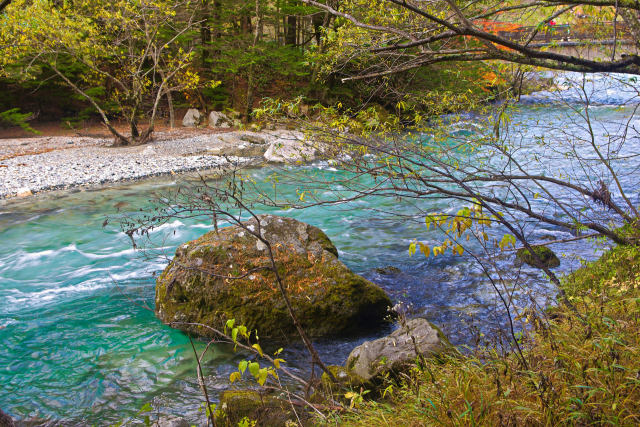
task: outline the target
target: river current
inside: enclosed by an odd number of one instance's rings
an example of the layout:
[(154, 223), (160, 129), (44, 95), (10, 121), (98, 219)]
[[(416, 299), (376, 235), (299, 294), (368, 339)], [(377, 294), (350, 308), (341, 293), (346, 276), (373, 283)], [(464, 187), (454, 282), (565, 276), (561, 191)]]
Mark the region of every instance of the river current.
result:
[[(50, 421), (71, 425), (116, 423), (134, 416), (145, 403), (151, 403), (158, 413), (182, 415), (195, 422), (202, 400), (197, 383), (194, 358), (187, 336), (164, 325), (153, 315), (154, 275), (167, 265), (163, 258), (146, 259), (132, 249), (129, 239), (111, 222), (103, 228), (104, 217), (149, 206), (151, 195), (170, 191), (178, 185), (174, 179), (165, 178), (98, 189), (39, 195), (30, 199), (4, 202), (0, 207), (0, 407), (18, 419), (39, 423)], [(427, 317), (442, 328), (455, 344), (470, 345), (475, 330), (486, 331), (504, 324), (496, 296), (476, 264), (468, 258), (449, 255), (426, 259), (421, 256), (409, 257), (407, 249), (413, 238), (436, 242), (438, 237), (428, 233), (422, 221), (407, 221), (405, 217), (379, 216), (375, 212), (382, 210), (406, 215), (411, 209), (390, 199), (366, 199), (337, 207), (316, 207), (303, 210), (267, 210), (272, 213), (294, 217), (323, 229), (338, 248), (341, 258), (351, 269), (380, 285), (395, 301), (413, 304), (413, 314)], [(555, 102), (557, 94), (541, 93), (526, 97), (512, 114), (512, 121), (525, 130), (524, 137), (533, 141), (554, 122), (570, 133), (585, 132), (581, 126), (570, 119), (573, 107)], [(621, 123), (630, 118), (635, 107), (629, 103), (636, 85), (604, 89), (598, 77), (589, 89), (594, 97), (594, 113), (603, 125)], [(153, 231), (162, 250), (169, 255), (181, 244), (211, 230), (210, 224), (195, 220), (175, 220)], [(217, 347), (203, 362), (207, 383), (213, 395), (229, 387), (228, 376), (242, 356), (225, 347)], [(363, 341), (389, 333), (390, 326), (363, 336), (318, 342), (319, 350), (328, 363), (342, 363), (352, 348)], [(586, 243), (553, 246), (558, 253), (570, 252), (557, 271), (567, 272), (579, 267), (579, 259), (592, 259), (599, 253), (594, 245)], [(529, 287), (539, 292), (541, 304), (551, 303), (554, 292), (540, 271), (523, 269)], [(622, 181), (638, 203), (639, 192), (633, 173), (638, 167), (638, 159), (630, 158), (624, 166), (629, 172)], [(305, 353), (293, 343), (283, 357), (296, 369), (305, 370)], [(569, 231), (548, 226), (535, 230), (542, 238), (557, 239), (571, 237)], [(341, 174), (324, 162), (302, 167), (303, 174)], [(452, 208), (451, 201), (441, 200), (420, 208), (426, 211), (445, 211)], [(257, 182), (264, 182), (272, 169), (258, 169), (249, 172)], [(401, 269), (401, 273), (382, 275), (375, 268), (390, 265)], [(284, 184), (280, 190), (295, 197), (297, 186)], [(564, 101), (577, 102), (580, 95), (565, 90)], [(498, 261), (507, 268), (513, 264), (513, 256), (506, 255)], [(629, 142), (635, 152), (640, 150), (637, 139)], [(475, 121), (470, 114), (461, 125)], [(561, 162), (549, 168), (563, 168)]]

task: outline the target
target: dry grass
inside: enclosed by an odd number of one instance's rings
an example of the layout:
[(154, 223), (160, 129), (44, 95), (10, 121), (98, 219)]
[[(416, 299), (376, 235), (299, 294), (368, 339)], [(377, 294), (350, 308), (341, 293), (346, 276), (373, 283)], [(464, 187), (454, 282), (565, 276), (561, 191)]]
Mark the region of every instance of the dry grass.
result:
[(578, 312), (561, 305), (547, 313), (553, 320), (546, 324), (536, 317), (530, 319), (535, 326), (525, 345), (526, 366), (513, 354), (502, 357), (491, 350), (484, 350), (476, 355), (429, 362), (422, 370), (416, 367), (410, 377), (385, 401), (365, 403), (359, 414), (335, 419), (336, 424), (358, 426), (485, 425), (499, 426), (552, 425), (640, 425), (640, 250), (636, 247), (619, 247), (604, 255), (601, 259), (576, 272), (564, 280), (563, 288)]

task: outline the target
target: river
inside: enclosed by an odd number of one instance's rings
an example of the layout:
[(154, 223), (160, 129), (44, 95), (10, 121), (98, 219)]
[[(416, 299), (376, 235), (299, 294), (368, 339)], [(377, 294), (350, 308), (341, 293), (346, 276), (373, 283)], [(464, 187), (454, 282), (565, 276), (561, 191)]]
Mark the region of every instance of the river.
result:
[[(39, 423), (51, 421), (72, 425), (115, 423), (133, 416), (148, 401), (158, 413), (182, 415), (196, 423), (201, 399), (197, 383), (194, 358), (187, 336), (160, 323), (148, 308), (153, 306), (154, 276), (167, 263), (162, 258), (146, 259), (132, 249), (128, 238), (112, 223), (103, 228), (104, 217), (149, 206), (150, 195), (172, 191), (178, 184), (173, 178), (161, 178), (142, 182), (81, 191), (45, 194), (28, 199), (3, 202), (0, 209), (0, 407), (16, 418)], [(435, 242), (438, 237), (427, 232), (423, 222), (373, 214), (375, 209), (406, 214), (409, 208), (390, 199), (364, 199), (339, 208), (316, 207), (303, 210), (267, 211), (296, 218), (323, 229), (339, 250), (341, 259), (352, 269), (380, 285), (395, 300), (413, 304), (413, 314), (427, 317), (442, 328), (455, 344), (471, 345), (475, 330), (487, 332), (504, 324), (495, 294), (472, 259), (447, 255), (434, 258), (407, 255), (408, 242), (417, 237)], [(572, 118), (572, 106), (555, 103), (556, 95), (541, 93), (526, 97), (512, 113), (512, 121), (522, 128), (526, 140), (534, 141), (554, 123), (570, 133), (585, 131)], [(605, 130), (630, 118), (634, 109), (625, 88), (604, 89), (597, 81), (592, 87), (597, 118)], [(229, 386), (228, 376), (242, 356), (220, 346), (205, 361), (206, 382), (214, 396)], [(178, 244), (197, 237), (211, 229), (209, 224), (194, 220), (176, 220), (154, 231), (163, 251), (170, 255)], [(389, 333), (390, 326), (365, 336), (318, 342), (319, 350), (328, 363), (342, 363), (351, 349), (362, 341)], [(590, 243), (554, 246), (555, 251), (571, 255), (562, 258), (561, 273), (580, 267), (580, 259), (593, 259), (599, 251)], [(541, 304), (552, 303), (554, 291), (540, 272), (525, 268), (526, 284)], [(637, 198), (639, 189), (633, 173), (638, 167), (637, 157), (625, 161), (623, 185)], [(305, 370), (305, 352), (293, 343), (283, 357), (296, 369)], [(300, 168), (304, 173), (329, 175), (342, 173), (321, 162)], [(553, 239), (572, 237), (568, 230), (543, 226), (536, 231), (542, 237)], [(442, 200), (420, 208), (434, 211), (450, 209), (450, 201)], [(249, 172), (257, 182), (264, 182), (272, 169), (258, 169)], [(377, 272), (375, 267), (397, 266), (401, 273), (386, 276)], [(513, 264), (513, 255), (506, 255), (498, 261), (507, 269)], [(296, 185), (282, 184), (280, 191), (295, 195)], [(561, 162), (547, 165), (551, 170), (564, 167)], [(576, 102), (575, 93), (560, 98)], [(631, 140), (632, 151), (640, 148), (637, 140)], [(464, 120), (474, 122), (472, 114)]]

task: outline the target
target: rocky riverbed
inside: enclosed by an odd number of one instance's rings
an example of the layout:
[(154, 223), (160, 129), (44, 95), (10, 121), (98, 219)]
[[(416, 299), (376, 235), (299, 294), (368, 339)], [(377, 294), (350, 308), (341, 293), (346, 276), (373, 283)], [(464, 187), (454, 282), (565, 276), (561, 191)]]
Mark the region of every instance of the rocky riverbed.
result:
[(304, 162), (315, 158), (317, 150), (304, 141), (302, 133), (286, 130), (276, 130), (257, 133), (240, 131), (181, 134), (174, 137), (170, 134), (161, 135), (154, 141), (148, 144), (130, 147), (112, 147), (112, 139), (85, 137), (43, 137), (0, 140), (0, 199), (29, 196), (39, 192), (83, 186), (94, 186), (122, 181), (135, 180), (154, 176), (184, 172), (208, 171), (214, 169), (225, 170), (237, 165), (259, 164), (264, 162), (287, 163)]

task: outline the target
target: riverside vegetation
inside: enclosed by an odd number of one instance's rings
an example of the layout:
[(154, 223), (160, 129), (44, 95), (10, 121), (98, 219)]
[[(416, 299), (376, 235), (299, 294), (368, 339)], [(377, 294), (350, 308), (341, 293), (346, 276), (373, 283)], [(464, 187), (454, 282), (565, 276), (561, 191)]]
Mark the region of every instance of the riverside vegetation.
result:
[[(188, 333), (201, 407), (200, 423), (240, 425), (340, 424), (353, 425), (537, 425), (636, 424), (640, 422), (638, 315), (640, 311), (638, 231), (640, 222), (637, 187), (638, 131), (633, 125), (638, 103), (640, 7), (632, 2), (515, 2), (311, 1), (182, 2), (173, 0), (97, 2), (91, 1), (59, 2), (7, 0), (0, 2), (1, 84), (4, 90), (2, 121), (33, 132), (36, 116), (74, 116), (63, 120), (71, 128), (84, 119), (99, 119), (119, 146), (152, 143), (156, 124), (164, 118), (173, 126), (177, 109), (227, 110), (236, 127), (296, 127), (307, 135), (306, 148), (313, 148), (324, 172), (308, 172), (301, 159), (270, 174), (260, 184), (236, 163), (222, 180), (202, 180), (158, 197), (151, 209), (133, 209), (119, 217), (121, 229), (137, 250), (141, 241), (175, 220), (195, 218), (215, 230), (180, 247), (156, 283), (156, 312), (163, 321)], [(380, 324), (392, 302), (382, 289), (348, 270), (337, 257), (338, 251), (321, 230), (293, 219), (256, 215), (259, 210), (297, 211), (362, 203), (373, 198), (378, 204), (373, 215), (422, 224), (403, 237), (410, 257), (420, 253), (427, 259), (424, 268), (464, 256), (496, 297), (492, 306), (481, 309), (496, 312), (490, 335), (478, 330), (475, 343), (454, 349), (439, 329), (397, 303), (391, 316), (400, 327), (390, 336), (358, 346), (344, 367), (326, 365), (313, 338), (357, 332)], [(553, 119), (513, 123), (531, 75), (543, 68), (584, 73), (624, 72), (607, 76), (566, 75), (566, 87), (558, 88), (563, 109), (548, 106)], [(213, 376), (202, 366), (208, 351), (219, 351), (225, 343), (242, 354), (227, 383), (257, 384), (256, 390), (224, 391), (216, 401), (207, 383)], [(565, 262), (546, 246), (568, 244), (610, 249), (598, 260), (564, 277), (553, 269)], [(277, 338), (301, 338), (311, 369), (289, 370)], [(602, 77), (625, 98), (612, 112), (594, 104)], [(528, 288), (529, 265), (541, 269), (551, 285), (544, 300)], [(588, 34), (587, 39), (557, 38), (557, 22)], [(30, 97), (33, 87), (58, 98), (45, 106)], [(135, 414), (149, 425), (150, 404)], [(570, 234), (551, 240), (540, 229)], [(193, 339), (193, 335), (210, 339), (202, 349)], [(518, 265), (504, 263), (515, 252)], [(379, 265), (383, 274), (402, 274)], [(381, 346), (379, 355), (363, 354)], [(295, 188), (295, 197), (280, 190)]]
[(532, 332), (523, 343), (527, 367), (513, 354), (501, 355), (492, 348), (476, 348), (470, 355), (450, 357), (444, 356), (438, 360), (426, 359), (417, 364), (394, 391), (381, 401), (361, 403), (358, 416), (336, 417), (336, 422), (345, 425), (557, 425), (561, 424), (582, 425), (634, 425), (640, 422), (640, 339), (638, 334), (640, 306), (640, 251), (634, 246), (619, 246), (563, 279), (561, 288), (574, 305), (575, 311), (561, 304), (548, 310), (549, 322), (542, 321), (532, 314), (527, 315)]

